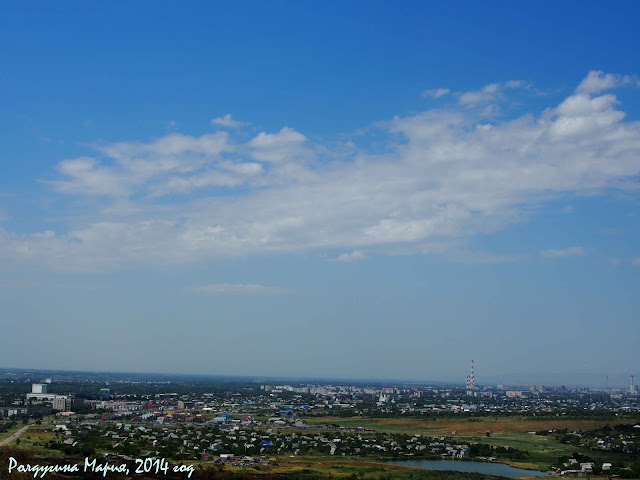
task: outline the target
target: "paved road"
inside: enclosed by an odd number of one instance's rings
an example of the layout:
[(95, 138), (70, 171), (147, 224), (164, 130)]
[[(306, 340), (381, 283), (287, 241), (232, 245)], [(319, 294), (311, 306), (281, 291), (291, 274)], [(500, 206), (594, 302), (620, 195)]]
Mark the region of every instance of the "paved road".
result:
[(0, 442), (0, 446), (7, 444), (19, 436), (30, 427), (29, 426), (28, 424), (20, 429), (10, 436)]

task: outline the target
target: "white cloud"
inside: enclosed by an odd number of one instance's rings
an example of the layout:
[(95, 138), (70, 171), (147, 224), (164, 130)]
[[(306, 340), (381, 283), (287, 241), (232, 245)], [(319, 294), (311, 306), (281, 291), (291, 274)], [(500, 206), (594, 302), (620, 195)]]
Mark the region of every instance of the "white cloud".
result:
[(206, 187), (218, 186), (229, 187), (234, 187), (244, 183), (241, 178), (213, 170), (214, 171), (206, 171), (197, 175), (186, 177), (175, 177), (171, 178), (161, 185), (154, 193), (158, 195), (165, 195), (169, 193), (185, 193)]
[(218, 294), (282, 294), (291, 293), (291, 290), (278, 287), (272, 287), (255, 284), (239, 284), (220, 283), (216, 284), (212, 284), (195, 287), (192, 288), (193, 291), (201, 293)]
[(276, 148), (293, 144), (298, 144), (306, 141), (306, 137), (303, 135), (288, 127), (283, 127), (278, 133), (272, 134), (267, 134), (262, 132), (249, 142), (249, 146), (256, 148)]
[(437, 88), (439, 89), (435, 89), (425, 90), (423, 93), (423, 97), (428, 97), (439, 98), (450, 93), (450, 89), (444, 88)]
[(592, 134), (618, 124), (625, 116), (624, 112), (616, 110), (617, 99), (614, 95), (608, 94), (593, 98), (585, 94), (577, 94), (564, 100), (554, 111), (554, 121), (549, 132), (552, 138), (556, 139), (561, 138), (577, 137)]
[(576, 89), (576, 93), (589, 94), (594, 94), (617, 87), (633, 83), (638, 84), (638, 79), (635, 77), (627, 75), (607, 74), (601, 71), (590, 71), (587, 76), (579, 85)]
[(479, 104), (493, 102), (502, 99), (504, 91), (508, 89), (523, 88), (528, 88), (531, 86), (527, 82), (520, 80), (512, 80), (505, 82), (488, 84), (479, 90), (463, 92), (458, 92), (458, 101), (461, 105), (472, 106)]
[[(289, 127), (283, 127), (278, 133), (260, 133), (246, 144), (248, 154), (254, 160), (267, 163), (270, 182), (285, 184), (292, 182), (301, 182), (308, 181), (315, 176), (311, 163), (317, 156), (311, 147), (309, 149), (307, 138), (300, 133)], [(317, 150), (322, 150), (329, 155), (334, 154), (322, 146), (316, 145)]]
[(257, 175), (263, 172), (264, 170), (263, 166), (259, 163), (251, 162), (235, 162), (226, 161), (219, 164), (221, 168), (243, 175)]
[(497, 83), (487, 85), (480, 90), (474, 91), (470, 91), (459, 94), (459, 103), (467, 105), (468, 104), (475, 104), (483, 102), (491, 101), (495, 99), (499, 89), (499, 84)]
[[(112, 161), (101, 163), (97, 158), (83, 157), (61, 161), (56, 169), (67, 178), (63, 180), (47, 181), (58, 192), (70, 194), (125, 196), (145, 190), (152, 195), (189, 191), (195, 188), (213, 185), (238, 185), (243, 183), (242, 178), (232, 178), (223, 172), (218, 175), (211, 171), (211, 166), (219, 162), (223, 153), (233, 151), (226, 132), (218, 132), (197, 137), (176, 133), (172, 133), (151, 142), (121, 142), (94, 147)], [(198, 175), (187, 176), (193, 172), (198, 172)], [(175, 178), (176, 174), (185, 178)]]
[(217, 125), (232, 128), (237, 128), (248, 125), (250, 124), (248, 122), (244, 122), (233, 120), (231, 114), (226, 114), (225, 116), (212, 119), (211, 122), (212, 125)]
[(504, 83), (504, 87), (509, 88), (529, 88), (530, 84), (527, 82), (520, 80), (511, 80)]
[[(183, 263), (219, 257), (334, 250), (349, 251), (373, 251), (377, 254), (461, 250), (474, 235), (491, 233), (525, 220), (548, 201), (580, 195), (594, 195), (614, 189), (637, 189), (640, 170), (640, 122), (626, 120), (616, 96), (577, 92), (539, 114), (527, 114), (507, 120), (492, 119), (490, 124), (479, 111), (461, 106), (428, 110), (416, 115), (396, 118), (375, 126), (375, 142), (345, 149), (342, 145), (310, 139), (288, 126), (275, 133), (262, 132), (248, 142), (236, 141), (225, 132), (197, 137), (174, 134), (148, 142), (122, 142), (98, 147), (104, 158), (83, 157), (64, 161), (57, 166), (60, 178), (50, 183), (56, 192), (87, 196), (103, 195), (87, 205), (84, 215), (76, 215), (66, 224), (60, 223), (54, 236), (21, 235), (0, 230), (0, 257), (40, 264), (59, 269), (96, 269), (123, 268), (156, 262)], [(495, 83), (487, 92), (507, 94), (509, 86)], [(549, 250), (545, 257), (558, 258), (565, 250)], [(167, 193), (183, 193), (178, 197), (156, 198)], [(501, 262), (499, 252), (492, 258)]]
[(215, 156), (228, 149), (228, 135), (225, 131), (212, 134), (206, 134), (199, 137), (195, 137), (178, 133), (172, 133), (149, 143), (139, 142), (121, 142), (98, 147), (103, 153), (121, 163), (144, 172), (151, 168), (151, 171), (169, 169), (180, 167), (178, 162), (166, 160), (173, 159), (177, 156), (194, 154), (198, 155)]
[(585, 252), (583, 247), (569, 247), (564, 249), (554, 249), (544, 250), (540, 252), (540, 255), (545, 258), (551, 259), (555, 259), (569, 257), (580, 256), (584, 256)]
[(277, 133), (270, 134), (263, 132), (260, 133), (247, 144), (251, 149), (251, 155), (256, 159), (260, 161), (275, 163), (290, 161), (295, 159), (304, 152), (304, 148), (303, 144), (307, 141), (306, 137), (293, 129), (288, 127), (284, 127)]
[(45, 182), (51, 184), (57, 192), (76, 194), (99, 195), (110, 195), (114, 196), (126, 194), (128, 180), (112, 168), (100, 166), (95, 158), (85, 157), (78, 158), (65, 160), (58, 164), (58, 171), (70, 179), (66, 180)]
[(349, 253), (343, 253), (338, 256), (335, 260), (336, 261), (345, 263), (349, 263), (365, 259), (365, 255), (359, 250), (355, 250)]
[(640, 266), (640, 257), (637, 257), (632, 260), (632, 265), (636, 266)]

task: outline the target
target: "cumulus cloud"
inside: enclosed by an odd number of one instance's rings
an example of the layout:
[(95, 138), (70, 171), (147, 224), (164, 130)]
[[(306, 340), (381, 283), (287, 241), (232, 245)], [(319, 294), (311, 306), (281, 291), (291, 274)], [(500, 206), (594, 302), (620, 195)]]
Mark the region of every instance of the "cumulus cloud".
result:
[(291, 290), (278, 287), (273, 287), (256, 284), (241, 284), (219, 283), (194, 287), (191, 289), (195, 292), (213, 294), (280, 294), (291, 293)]
[(585, 252), (583, 247), (570, 247), (563, 249), (554, 249), (544, 250), (540, 252), (541, 256), (548, 259), (555, 259), (569, 257), (580, 256), (584, 256)]
[(355, 250), (349, 253), (342, 253), (334, 260), (338, 262), (349, 263), (365, 259), (365, 255), (359, 250)]
[(306, 137), (293, 129), (285, 126), (279, 132), (270, 134), (263, 132), (260, 133), (247, 144), (251, 149), (251, 154), (255, 159), (265, 162), (283, 162), (294, 159), (304, 151), (303, 144), (307, 141)]
[[(584, 91), (574, 92), (557, 105), (550, 105), (540, 114), (525, 114), (514, 118), (489, 120), (479, 111), (460, 104), (374, 124), (376, 140), (346, 149), (331, 142), (311, 139), (287, 126), (274, 133), (261, 132), (248, 142), (225, 132), (197, 137), (173, 134), (147, 142), (122, 142), (97, 146), (103, 157), (83, 157), (61, 161), (51, 186), (57, 192), (82, 196), (102, 195), (87, 207), (86, 215), (58, 228), (57, 232), (40, 236), (0, 231), (0, 257), (31, 262), (60, 269), (125, 268), (139, 264), (161, 262), (184, 263), (219, 257), (334, 250), (385, 253), (435, 252), (446, 253), (451, 247), (461, 251), (476, 234), (488, 234), (525, 220), (548, 201), (628, 189), (637, 189), (640, 170), (640, 122), (627, 120), (616, 97), (610, 93), (600, 95)], [(581, 246), (541, 252), (542, 259), (585, 254)], [(490, 95), (505, 94), (521, 84), (505, 82), (481, 90)], [(500, 262), (500, 252), (484, 258)], [(163, 198), (168, 192), (182, 195)]]
[(237, 128), (248, 125), (250, 124), (248, 122), (244, 122), (238, 121), (233, 119), (231, 114), (227, 114), (222, 117), (218, 117), (211, 120), (211, 124), (231, 128)]
[(610, 73), (606, 74), (601, 71), (590, 71), (587, 76), (579, 85), (576, 90), (577, 93), (588, 94), (594, 94), (620, 86), (631, 84), (639, 84), (638, 78), (634, 76), (613, 74)]
[(549, 131), (551, 137), (555, 139), (582, 136), (606, 129), (619, 123), (626, 114), (614, 108), (618, 102), (616, 96), (609, 94), (592, 98), (584, 93), (579, 93), (564, 100), (556, 109), (551, 112), (553, 116), (553, 123)]

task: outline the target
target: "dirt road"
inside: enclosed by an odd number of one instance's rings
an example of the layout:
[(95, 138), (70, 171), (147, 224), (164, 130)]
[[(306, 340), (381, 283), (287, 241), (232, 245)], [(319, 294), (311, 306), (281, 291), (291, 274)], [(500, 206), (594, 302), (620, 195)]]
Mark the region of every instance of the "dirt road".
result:
[(20, 429), (10, 436), (0, 442), (0, 446), (10, 443), (13, 440), (21, 435), (25, 431), (29, 428), (29, 424)]

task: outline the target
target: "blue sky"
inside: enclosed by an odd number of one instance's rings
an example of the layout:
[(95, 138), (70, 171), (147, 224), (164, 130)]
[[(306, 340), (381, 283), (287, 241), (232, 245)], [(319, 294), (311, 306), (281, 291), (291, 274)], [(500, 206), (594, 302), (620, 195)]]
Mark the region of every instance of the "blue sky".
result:
[(471, 358), (476, 359), (478, 378), (576, 382), (589, 376), (591, 383), (640, 373), (636, 352), (640, 333), (640, 74), (636, 60), (640, 45), (635, 24), (640, 8), (635, 2), (496, 2), (490, 3), (366, 2), (13, 3), (0, 6), (0, 316), (3, 321), (0, 355), (1, 366), (194, 373), (463, 380)]

